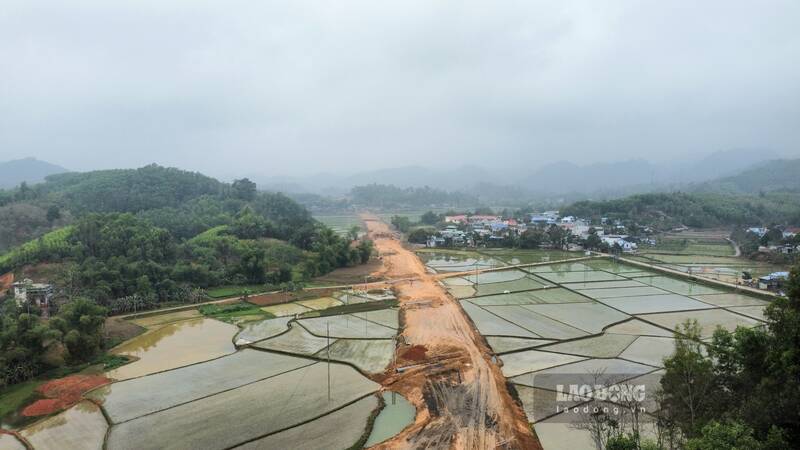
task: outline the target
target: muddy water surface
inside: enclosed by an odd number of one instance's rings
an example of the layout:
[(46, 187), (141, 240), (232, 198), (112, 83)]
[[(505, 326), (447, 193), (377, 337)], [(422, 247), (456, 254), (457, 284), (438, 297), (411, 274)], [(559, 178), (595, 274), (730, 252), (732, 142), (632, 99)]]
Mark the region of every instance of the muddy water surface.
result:
[(119, 380), (127, 379), (175, 368), (212, 359), (235, 352), (235, 348), (231, 339), (238, 330), (236, 326), (212, 319), (198, 318), (168, 324), (149, 331), (115, 348), (113, 353), (137, 357), (137, 361), (108, 372), (107, 376)]

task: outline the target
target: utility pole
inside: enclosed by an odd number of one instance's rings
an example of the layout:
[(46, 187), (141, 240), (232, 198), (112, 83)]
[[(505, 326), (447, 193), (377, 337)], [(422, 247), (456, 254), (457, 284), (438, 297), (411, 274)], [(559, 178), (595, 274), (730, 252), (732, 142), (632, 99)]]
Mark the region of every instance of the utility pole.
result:
[(329, 322), (330, 321), (326, 322), (327, 334), (327, 387), (328, 401), (331, 402), (331, 388), (330, 365), (330, 331)]

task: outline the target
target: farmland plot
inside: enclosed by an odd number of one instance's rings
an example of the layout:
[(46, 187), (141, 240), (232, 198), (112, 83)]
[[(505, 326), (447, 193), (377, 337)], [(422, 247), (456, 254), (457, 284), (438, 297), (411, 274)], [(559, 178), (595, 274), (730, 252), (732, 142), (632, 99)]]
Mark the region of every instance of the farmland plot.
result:
[(357, 338), (368, 339), (383, 338), (388, 339), (393, 337), (396, 333), (395, 329), (378, 324), (374, 322), (368, 321), (354, 315), (345, 315), (322, 317), (298, 320), (298, 323), (311, 333), (317, 336), (326, 336), (329, 328), (331, 337), (342, 338)]
[(503, 293), (507, 291), (511, 292), (524, 291), (543, 288), (546, 286), (551, 286), (552, 284), (544, 280), (529, 276), (517, 280), (504, 282), (499, 282), (484, 284), (475, 284), (474, 288), (476, 292), (476, 296), (490, 295)]
[(284, 303), (286, 304), (281, 304), (269, 306), (261, 308), (264, 311), (272, 314), (277, 317), (290, 317), (310, 311), (311, 309), (300, 304), (296, 303)]
[(537, 272), (537, 275), (550, 281), (556, 283), (585, 282), (602, 281), (622, 280), (626, 279), (618, 275), (607, 272), (597, 271), (588, 271), (564, 272)]
[(693, 295), (692, 297), (706, 303), (721, 307), (742, 306), (765, 306), (769, 304), (769, 302), (748, 295), (733, 293), (720, 293), (722, 294), (702, 295)]
[[(310, 334), (307, 330), (293, 322), (289, 331), (276, 337), (269, 339), (257, 342), (252, 346), (256, 348), (297, 354), (302, 355), (313, 355), (327, 346), (329, 342), (326, 337), (320, 337)], [(331, 338), (330, 343), (334, 342), (336, 338)]]
[(234, 448), (240, 450), (277, 449), (287, 449), (298, 448), (298, 443), (302, 443), (303, 450), (314, 450), (347, 449), (354, 445), (363, 434), (369, 417), (378, 406), (378, 400), (376, 396), (368, 396), (339, 410), (330, 413), (316, 420), (258, 439)]
[(315, 355), (319, 358), (323, 359), (328, 357), (332, 360), (350, 363), (354, 365), (365, 372), (377, 374), (383, 372), (391, 362), (394, 355), (395, 347), (393, 340), (366, 340), (340, 339), (330, 345), (329, 353), (327, 348), (321, 350)]
[(380, 310), (355, 313), (352, 315), (368, 321), (376, 323), (396, 330), (399, 326), (398, 310), (396, 309), (389, 308)]
[(618, 280), (616, 281), (584, 282), (568, 283), (564, 283), (563, 286), (570, 289), (579, 290), (595, 289), (614, 288), (642, 287), (647, 285), (633, 280)]
[(462, 301), (461, 304), (463, 308), (467, 313), (478, 329), (484, 336), (492, 335), (503, 336), (539, 338), (540, 336), (508, 321), (482, 308), (467, 301)]
[(26, 448), (17, 438), (10, 434), (0, 434), (0, 449), (9, 450), (26, 450)]
[(22, 430), (20, 434), (37, 450), (79, 450), (102, 449), (108, 425), (99, 407), (88, 401), (82, 401), (74, 406), (56, 415), (34, 424)]
[[(582, 359), (578, 361), (537, 370), (535, 375), (545, 375), (564, 374), (569, 375), (574, 383), (591, 385), (600, 384), (614, 384), (657, 370), (655, 367), (616, 358), (610, 359)], [(532, 373), (524, 373), (511, 378), (512, 382), (530, 387), (554, 390), (555, 386), (550, 384), (556, 379), (552, 377), (544, 378), (538, 378)]]
[(288, 323), (291, 317), (279, 317), (272, 319), (268, 319), (256, 322), (251, 322), (245, 325), (241, 331), (236, 335), (236, 346), (244, 345), (273, 337), (288, 330)]
[(611, 307), (629, 314), (642, 314), (666, 311), (676, 311), (697, 310), (713, 308), (712, 306), (690, 298), (675, 294), (666, 294), (662, 295), (654, 295), (614, 298), (608, 298), (597, 300)]
[(638, 287), (604, 288), (600, 289), (579, 289), (580, 293), (594, 299), (615, 298), (621, 297), (644, 296), (651, 295), (668, 294), (669, 292), (650, 286), (642, 285)]
[(339, 300), (334, 298), (328, 297), (317, 298), (319, 299), (305, 300), (301, 300), (296, 303), (312, 310), (322, 310), (341, 305), (344, 303)]
[(578, 355), (593, 358), (609, 358), (616, 357), (637, 339), (637, 336), (609, 334), (602, 334), (602, 335), (540, 347), (541, 350), (560, 353)]
[(545, 345), (554, 342), (553, 340), (539, 339), (533, 339), (497, 336), (487, 336), (486, 338), (487, 342), (495, 353), (499, 354), (519, 350)]
[[(548, 442), (559, 448), (582, 448), (580, 442), (587, 442), (585, 433), (556, 422), (551, 416), (559, 413), (540, 398), (535, 403), (532, 396), (541, 389), (553, 390), (546, 378), (537, 380), (537, 375), (570, 376), (568, 383), (575, 383), (575, 376), (584, 376), (586, 384), (604, 381), (595, 379), (600, 374), (617, 377), (608, 381), (619, 382), (661, 372), (664, 358), (672, 354), (675, 347), (674, 328), (688, 319), (697, 319), (702, 329), (702, 337), (707, 340), (717, 326), (732, 330), (737, 326), (758, 326), (767, 301), (692, 281), (666, 276), (612, 260), (593, 259), (588, 261), (531, 267), (528, 271), (552, 282), (557, 286), (513, 293), (476, 297), (461, 302), (464, 308), (501, 360), (503, 373), (515, 387), (528, 417), (545, 436), (539, 436), (548, 449)], [(570, 439), (555, 434), (568, 432)]]
[(698, 320), (698, 324), (701, 328), (701, 337), (706, 338), (710, 337), (718, 325), (729, 331), (734, 331), (737, 326), (752, 327), (759, 325), (759, 321), (730, 312), (723, 309), (712, 309), (708, 310), (685, 312), (672, 312), (640, 315), (640, 318), (647, 321), (669, 329), (674, 329), (688, 319)]
[(620, 358), (626, 359), (653, 366), (663, 367), (663, 359), (671, 355), (675, 349), (675, 339), (666, 337), (657, 337), (641, 336), (621, 353)]
[(381, 386), (366, 378), (350, 367), (339, 364), (330, 364), (331, 396), (330, 401), (325, 387), (328, 373), (326, 364), (316, 363), (254, 383), (116, 425), (111, 430), (108, 437), (108, 448), (121, 449), (227, 448), (255, 440), (317, 418), (360, 399), (376, 391)]
[(315, 361), (285, 355), (248, 349), (245, 349), (234, 354), (210, 361), (104, 386), (90, 392), (87, 397), (101, 403), (112, 423), (119, 423), (209, 396), (313, 364)]
[(543, 338), (560, 339), (568, 339), (582, 336), (588, 334), (584, 331), (555, 320), (533, 311), (523, 306), (510, 306), (488, 306), (483, 308), (508, 322), (529, 331), (536, 330), (536, 334)]
[(502, 370), (504, 375), (508, 378), (514, 377), (528, 373), (587, 359), (579, 356), (546, 352), (538, 350), (528, 350), (523, 352), (511, 353), (501, 357), (503, 364)]
[(628, 316), (620, 312), (614, 310), (600, 303), (572, 303), (563, 305), (554, 304), (526, 305), (524, 308), (591, 334), (601, 333), (607, 325), (626, 320)]
[(138, 357), (137, 361), (108, 372), (109, 377), (120, 380), (141, 376), (216, 358), (236, 351), (232, 339), (238, 330), (236, 326), (211, 319), (202, 318), (182, 321), (168, 324), (140, 335), (115, 348), (112, 353)]

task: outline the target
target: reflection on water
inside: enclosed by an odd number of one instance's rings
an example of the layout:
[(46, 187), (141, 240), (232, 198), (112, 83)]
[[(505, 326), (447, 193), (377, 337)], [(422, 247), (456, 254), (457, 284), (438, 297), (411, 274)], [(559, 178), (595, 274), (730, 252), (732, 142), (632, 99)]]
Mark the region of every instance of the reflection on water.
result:
[(211, 319), (199, 318), (168, 324), (145, 333), (115, 348), (114, 353), (136, 357), (138, 360), (109, 372), (107, 376), (118, 380), (127, 379), (212, 359), (236, 351), (231, 339), (237, 331), (236, 326)]
[(40, 450), (56, 449), (60, 450), (81, 449), (102, 449), (104, 439), (108, 426), (106, 420), (99, 407), (88, 401), (83, 401), (57, 415), (36, 423), (22, 430), (21, 435), (30, 442), (35, 449)]
[(416, 413), (416, 408), (401, 395), (386, 390), (383, 394), (385, 405), (375, 420), (371, 433), (364, 447), (369, 447), (395, 436), (414, 421)]

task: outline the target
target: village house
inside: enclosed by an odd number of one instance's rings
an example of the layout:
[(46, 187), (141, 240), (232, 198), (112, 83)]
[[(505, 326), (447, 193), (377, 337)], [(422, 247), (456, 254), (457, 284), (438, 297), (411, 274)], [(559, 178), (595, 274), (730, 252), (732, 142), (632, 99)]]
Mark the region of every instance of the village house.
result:
[(636, 243), (631, 242), (627, 240), (628, 236), (622, 235), (609, 235), (601, 237), (602, 241), (612, 247), (615, 245), (619, 245), (622, 249), (623, 252), (635, 252), (638, 247)]
[(52, 284), (40, 283), (34, 283), (29, 278), (22, 281), (13, 283), (14, 296), (18, 307), (27, 303), (35, 305), (41, 308), (48, 308), (52, 299), (54, 290)]
[(788, 279), (789, 273), (784, 271), (785, 272), (774, 272), (768, 275), (760, 277), (758, 280), (758, 288), (766, 290), (776, 291), (780, 290), (784, 282)]

